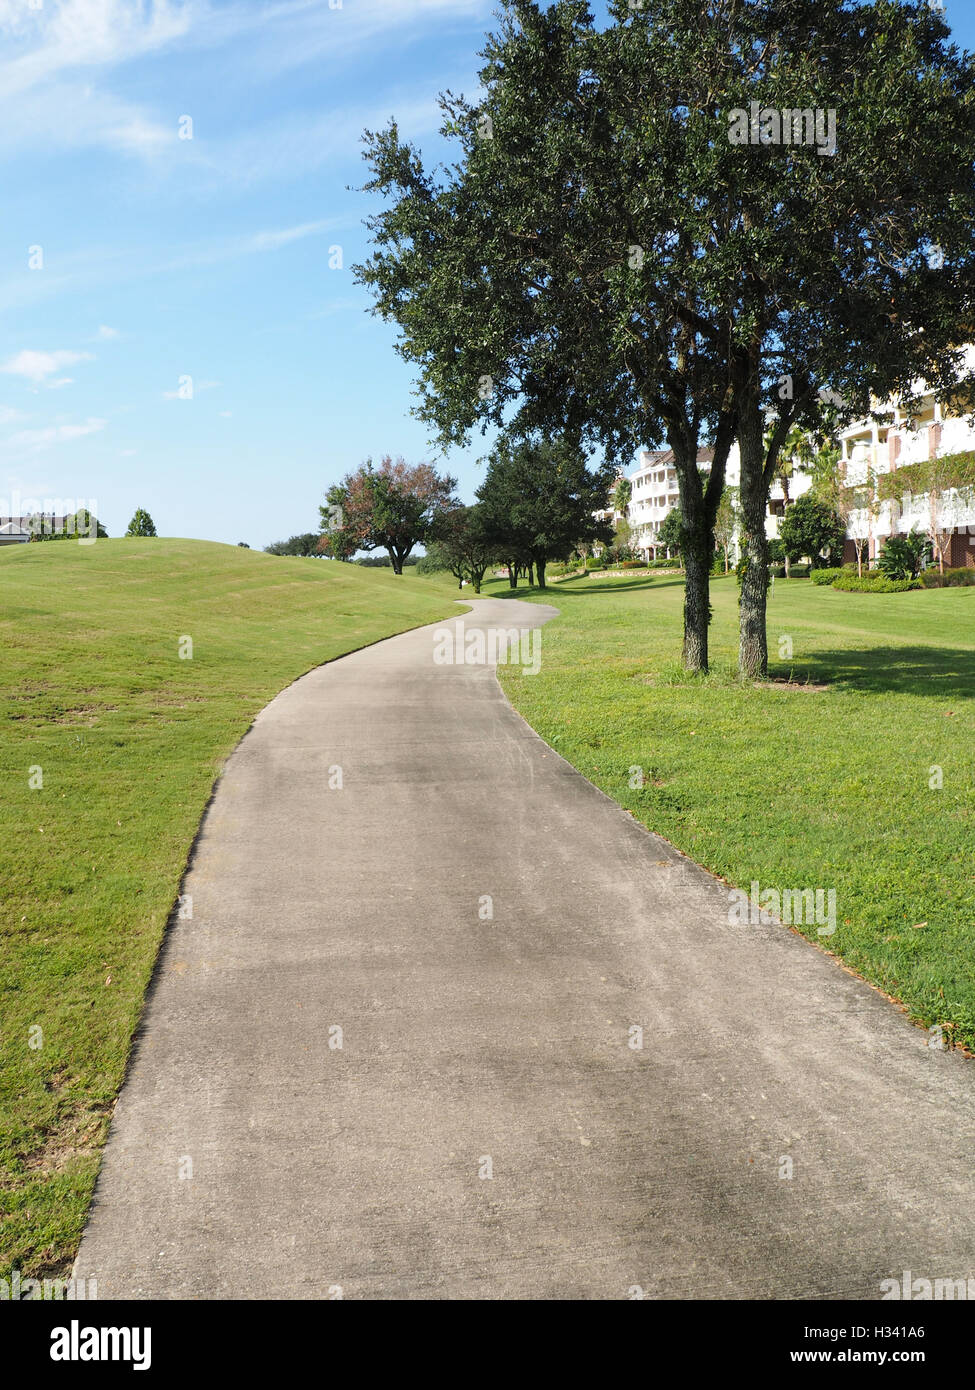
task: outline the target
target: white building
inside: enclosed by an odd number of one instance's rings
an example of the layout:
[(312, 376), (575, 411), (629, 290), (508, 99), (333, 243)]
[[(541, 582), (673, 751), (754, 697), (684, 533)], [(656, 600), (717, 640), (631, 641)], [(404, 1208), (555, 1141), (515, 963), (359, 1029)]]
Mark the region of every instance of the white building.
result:
[[(910, 465), (975, 449), (975, 430), (969, 417), (952, 413), (919, 381), (914, 388), (922, 403), (911, 419), (895, 401), (885, 407), (894, 413), (891, 423), (858, 422), (839, 434), (847, 486), (861, 486), (869, 480)], [(852, 514), (844, 559), (855, 559), (854, 537), (866, 540), (869, 559), (875, 561), (890, 534), (906, 534), (913, 529), (926, 533), (932, 522), (932, 499), (926, 495), (908, 495), (901, 501), (879, 500), (875, 485), (873, 505)], [(944, 558), (946, 567), (975, 567), (975, 494), (952, 490), (934, 501), (937, 528), (952, 533)], [(975, 364), (975, 347), (966, 348), (966, 369)]]

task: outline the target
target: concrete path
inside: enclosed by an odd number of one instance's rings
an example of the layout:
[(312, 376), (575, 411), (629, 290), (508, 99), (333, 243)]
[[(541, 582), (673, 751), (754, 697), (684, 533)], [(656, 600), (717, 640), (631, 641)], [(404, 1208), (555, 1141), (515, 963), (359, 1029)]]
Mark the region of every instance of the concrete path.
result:
[[(975, 1064), (937, 1050), (886, 1001), (782, 926), (729, 926), (727, 890), (638, 825), (552, 752), (507, 704), (490, 666), (437, 665), (429, 626), (316, 669), (268, 705), (229, 762), (201, 831), (185, 886), (194, 914), (169, 930), (133, 1063), (118, 1106), (76, 1273), (97, 1278), (100, 1298), (236, 1298), (539, 1299), (880, 1297), (881, 1279), (975, 1277)], [(556, 610), (498, 600), (478, 602), (466, 625), (538, 625)]]

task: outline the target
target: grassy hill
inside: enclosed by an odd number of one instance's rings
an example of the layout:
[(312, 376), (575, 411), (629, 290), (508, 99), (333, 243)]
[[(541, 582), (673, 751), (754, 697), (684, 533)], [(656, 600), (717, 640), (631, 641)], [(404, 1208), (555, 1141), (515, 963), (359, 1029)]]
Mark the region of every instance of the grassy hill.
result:
[[(317, 665), (382, 638), (457, 612), (449, 584), (332, 562), (270, 556), (240, 548), (196, 541), (123, 539), (88, 546), (65, 542), (0, 548), (0, 650), (2, 658), (0, 757), (4, 791), (0, 812), (0, 874), (5, 900), (0, 965), (0, 1275), (16, 1267), (25, 1275), (62, 1271), (74, 1254), (146, 986), (195, 832), (220, 767), (262, 707), (288, 683)], [(192, 638), (192, 658), (180, 659), (181, 640)]]

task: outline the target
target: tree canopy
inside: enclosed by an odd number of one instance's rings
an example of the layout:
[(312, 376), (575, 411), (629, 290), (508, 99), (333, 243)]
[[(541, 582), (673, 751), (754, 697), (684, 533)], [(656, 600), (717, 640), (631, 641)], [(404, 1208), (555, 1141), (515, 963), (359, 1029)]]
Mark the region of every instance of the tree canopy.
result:
[(148, 511), (142, 508), (138, 508), (132, 518), (125, 533), (127, 537), (156, 537), (157, 533), (155, 525)]
[(386, 455), (375, 469), (371, 459), (327, 490), (325, 505), (320, 508), (323, 532), (319, 544), (320, 551), (336, 558), (349, 558), (358, 550), (387, 549), (394, 573), (401, 574), (404, 562), (417, 544), (426, 539), (439, 513), (456, 504), (456, 478), (439, 474), (429, 462), (412, 465)]
[(498, 556), (512, 564), (529, 562), (534, 566), (537, 585), (545, 588), (545, 567), (552, 560), (567, 560), (579, 542), (611, 542), (614, 528), (608, 521), (598, 521), (593, 513), (607, 508), (614, 474), (607, 466), (591, 471), (584, 452), (566, 441), (547, 441), (539, 438), (517, 440), (502, 437), (490, 455), (485, 479), (476, 494), (483, 507), (484, 523)]

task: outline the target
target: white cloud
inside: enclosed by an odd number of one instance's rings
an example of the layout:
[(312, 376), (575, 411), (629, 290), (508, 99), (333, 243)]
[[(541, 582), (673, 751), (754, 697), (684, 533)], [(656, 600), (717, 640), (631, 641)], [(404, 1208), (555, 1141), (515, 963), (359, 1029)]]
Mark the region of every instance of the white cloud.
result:
[(9, 448), (37, 451), (99, 432), (106, 426), (107, 422), (104, 418), (90, 417), (84, 423), (52, 425), (44, 428), (19, 431), (7, 439), (6, 444)]
[(100, 325), (95, 338), (101, 341), (105, 341), (120, 338), (119, 330), (105, 325)]
[(85, 360), (93, 360), (93, 354), (68, 350), (57, 350), (50, 352), (31, 350), (23, 350), (16, 354), (0, 367), (0, 371), (6, 374), (20, 376), (36, 384), (64, 385), (70, 378), (51, 383), (46, 380), (63, 367)]

